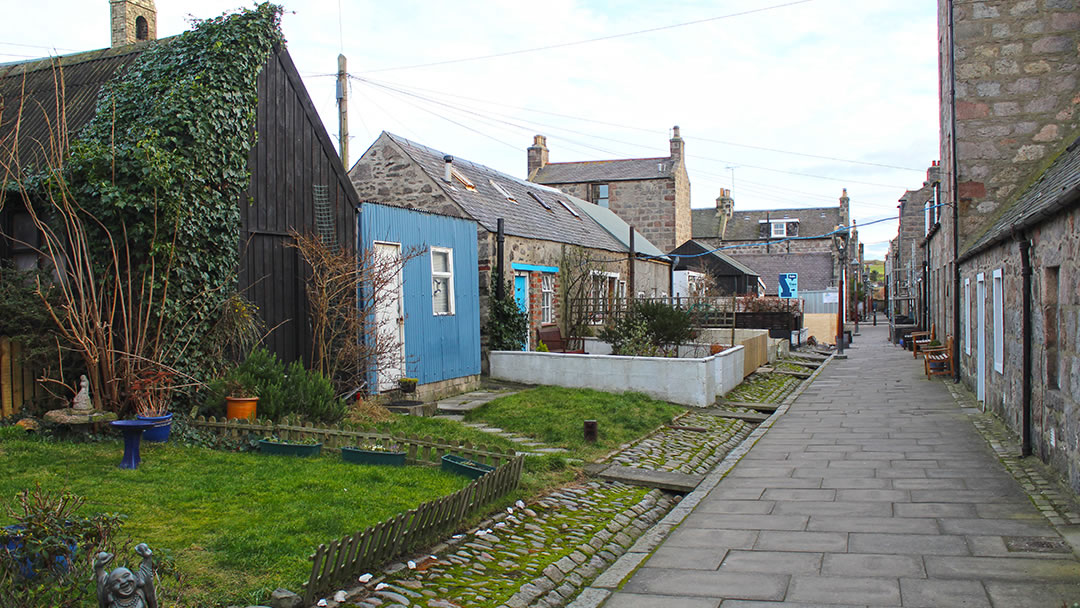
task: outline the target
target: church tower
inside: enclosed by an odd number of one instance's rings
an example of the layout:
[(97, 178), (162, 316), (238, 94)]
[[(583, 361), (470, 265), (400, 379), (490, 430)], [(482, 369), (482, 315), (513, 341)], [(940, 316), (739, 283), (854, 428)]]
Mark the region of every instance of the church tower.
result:
[(116, 47), (156, 39), (156, 10), (153, 0), (110, 0), (111, 18), (111, 46)]

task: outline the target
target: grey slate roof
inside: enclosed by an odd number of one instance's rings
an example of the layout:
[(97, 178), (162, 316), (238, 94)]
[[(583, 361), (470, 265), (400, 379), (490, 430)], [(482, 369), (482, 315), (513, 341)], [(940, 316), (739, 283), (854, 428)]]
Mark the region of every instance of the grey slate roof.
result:
[[(473, 219), (491, 232), (496, 231), (498, 218), (504, 218), (504, 231), (508, 235), (579, 245), (584, 247), (622, 252), (628, 249), (589, 215), (580, 212), (570, 196), (551, 188), (521, 180), (477, 163), (454, 157), (453, 166), (475, 185), (476, 191), (468, 190), (455, 180), (452, 187), (442, 180), (445, 171), (444, 153), (393, 134), (383, 132), (411, 159), (458, 205)], [(490, 184), (492, 180), (513, 195), (517, 202), (510, 202)], [(544, 200), (551, 209), (547, 209), (530, 196), (530, 192)], [(576, 218), (559, 200), (578, 213)]]
[(1010, 237), (1013, 231), (1033, 226), (1052, 217), (1057, 211), (1076, 204), (1080, 198), (1080, 138), (1076, 138), (1046, 170), (986, 232), (967, 248), (960, 259), (964, 259), (990, 246)]
[[(567, 196), (570, 202), (576, 204), (579, 210), (589, 215), (629, 250), (629, 240), (630, 226), (609, 209), (576, 198)], [(636, 253), (652, 257), (667, 257), (664, 253), (639, 232), (634, 229), (635, 239), (634, 245)], [(545, 187), (553, 192), (562, 195), (561, 191)]]
[[(0, 135), (4, 140), (5, 147), (10, 144), (18, 122), (18, 153), (22, 165), (29, 166), (44, 162), (41, 151), (50, 149), (50, 138), (55, 138), (58, 95), (56, 78), (63, 73), (63, 101), (69, 138), (73, 139), (95, 114), (98, 95), (103, 85), (124, 70), (150, 45), (160, 41), (79, 53), (70, 55), (0, 65)], [(22, 104), (21, 119), (18, 113)]]
[(659, 158), (627, 159), (554, 163), (550, 163), (538, 171), (533, 178), (534, 182), (544, 184), (562, 184), (588, 182), (597, 182), (669, 178), (673, 176), (673, 163), (669, 156)]
[[(728, 222), (724, 237), (724, 241), (735, 240), (759, 240), (759, 222), (768, 219), (794, 218), (799, 220), (799, 237), (822, 235), (832, 231), (840, 222), (840, 207), (836, 207), (735, 211)], [(692, 229), (692, 238), (718, 238), (717, 227), (716, 209), (712, 207), (691, 210)]]
[(723, 262), (739, 273), (754, 276), (759, 276), (758, 272), (740, 261), (734, 256), (715, 250), (717, 248), (695, 240), (689, 240), (672, 251), (670, 255), (680, 257), (679, 263), (673, 267), (677, 270), (694, 269), (694, 261), (709, 258)]
[(832, 281), (833, 258), (831, 253), (825, 252), (815, 253), (791, 253), (745, 254), (731, 255), (745, 265), (755, 270), (766, 286), (766, 294), (776, 294), (778, 286), (778, 275), (782, 273), (798, 273), (798, 286), (800, 290), (822, 290), (833, 286)]

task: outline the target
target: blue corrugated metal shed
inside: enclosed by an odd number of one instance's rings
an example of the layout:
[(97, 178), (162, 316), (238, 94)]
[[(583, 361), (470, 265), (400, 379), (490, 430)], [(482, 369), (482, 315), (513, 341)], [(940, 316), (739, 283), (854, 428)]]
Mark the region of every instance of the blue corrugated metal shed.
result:
[[(477, 224), (473, 221), (369, 202), (361, 204), (358, 231), (361, 249), (368, 249), (376, 242), (399, 243), (405, 252), (415, 247), (427, 248), (430, 253), (410, 259), (403, 270), (403, 292), (405, 319), (405, 354), (407, 375), (418, 379), (421, 385), (480, 373), (480, 333), (477, 242)], [(453, 315), (434, 315), (430, 247), (444, 247), (452, 250), (454, 310)]]

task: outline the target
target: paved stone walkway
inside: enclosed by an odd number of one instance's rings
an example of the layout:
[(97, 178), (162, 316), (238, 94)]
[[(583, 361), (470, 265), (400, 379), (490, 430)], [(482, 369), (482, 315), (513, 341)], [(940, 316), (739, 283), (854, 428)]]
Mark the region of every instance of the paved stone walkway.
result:
[(959, 407), (943, 381), (926, 381), (920, 362), (886, 341), (886, 327), (865, 327), (846, 360), (834, 360), (790, 406), (719, 484), (701, 499), (683, 521), (605, 603), (603, 590), (589, 589), (578, 600), (607, 608), (764, 608), (770, 606), (1040, 607), (1057, 608), (1080, 601), (1080, 561), (1047, 517), (1066, 525), (1074, 512), (1055, 508), (1050, 499), (1038, 509), (976, 428), (970, 410)]

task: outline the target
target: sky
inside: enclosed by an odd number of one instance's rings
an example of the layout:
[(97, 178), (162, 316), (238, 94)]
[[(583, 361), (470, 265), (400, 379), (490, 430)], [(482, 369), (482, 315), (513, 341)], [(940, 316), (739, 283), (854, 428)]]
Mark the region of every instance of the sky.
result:
[[(938, 111), (936, 2), (929, 0), (666, 0), (547, 0), (543, 2), (463, 0), (453, 3), (424, 0), (284, 0), (283, 29), (287, 45), (332, 140), (337, 141), (336, 74), (338, 53), (348, 57), (350, 164), (385, 130), (524, 179), (527, 149), (536, 133), (546, 135), (551, 162), (668, 156), (671, 127), (679, 125), (685, 145), (693, 208), (714, 207), (721, 188), (731, 188), (736, 210), (835, 206), (846, 187), (867, 257), (882, 259), (896, 231), (897, 200), (908, 190), (921, 188), (928, 165), (938, 157)], [(0, 63), (91, 50), (110, 45), (108, 1), (104, 0), (0, 0), (0, 11), (9, 25), (0, 36)], [(191, 20), (210, 18), (250, 4), (236, 0), (156, 0), (159, 38), (189, 30)]]

